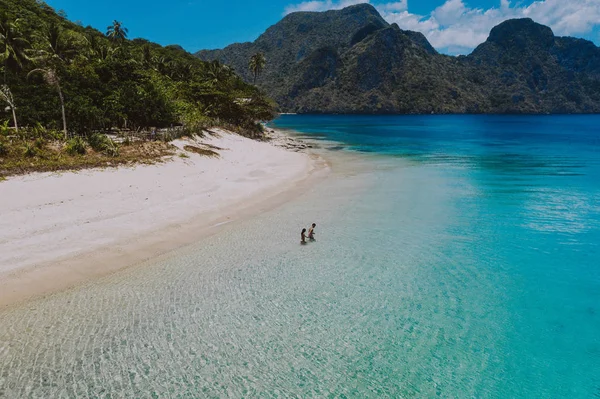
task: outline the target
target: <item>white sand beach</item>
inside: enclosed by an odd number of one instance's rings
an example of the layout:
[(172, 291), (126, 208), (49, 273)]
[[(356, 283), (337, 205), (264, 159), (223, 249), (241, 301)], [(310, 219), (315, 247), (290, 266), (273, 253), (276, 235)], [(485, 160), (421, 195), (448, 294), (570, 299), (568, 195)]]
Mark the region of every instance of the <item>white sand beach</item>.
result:
[(179, 141), (175, 143), (187, 157), (176, 156), (171, 160), (160, 164), (54, 173), (38, 173), (9, 178), (0, 185), (0, 306), (69, 287), (75, 284), (152, 258), (198, 240), (204, 235), (217, 231), (220, 226), (283, 202), (315, 172), (324, 168), (323, 161), (304, 153), (290, 151), (267, 142), (259, 142), (218, 130), (217, 135), (195, 140), (197, 145), (206, 144), (220, 148), (220, 158), (211, 158), (184, 151), (183, 146), (190, 143)]

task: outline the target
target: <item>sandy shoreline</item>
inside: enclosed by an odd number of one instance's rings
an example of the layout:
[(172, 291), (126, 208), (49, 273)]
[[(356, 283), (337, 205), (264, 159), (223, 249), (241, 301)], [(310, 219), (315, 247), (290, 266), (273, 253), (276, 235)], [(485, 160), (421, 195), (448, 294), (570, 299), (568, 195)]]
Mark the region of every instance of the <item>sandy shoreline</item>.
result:
[(289, 200), (327, 171), (323, 159), (305, 153), (286, 150), (271, 143), (254, 141), (219, 130), (217, 136), (198, 139), (197, 143), (177, 142), (176, 146), (208, 144), (219, 148), (220, 159), (203, 157), (194, 153), (181, 151), (188, 157), (177, 157), (163, 164), (128, 168), (83, 170), (79, 172), (39, 173), (11, 178), (0, 184), (0, 294), (0, 307), (71, 287), (77, 284), (156, 257), (197, 241), (204, 236), (218, 232), (221, 226), (272, 208)]

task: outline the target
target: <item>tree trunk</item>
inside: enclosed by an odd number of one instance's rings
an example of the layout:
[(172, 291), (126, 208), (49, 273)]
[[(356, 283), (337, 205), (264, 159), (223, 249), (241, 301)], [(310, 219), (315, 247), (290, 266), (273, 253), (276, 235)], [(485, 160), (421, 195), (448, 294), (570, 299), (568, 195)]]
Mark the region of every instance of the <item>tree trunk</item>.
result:
[(67, 124), (65, 111), (64, 100), (64, 99), (60, 85), (60, 84), (57, 83), (56, 85), (60, 100), (61, 104), (61, 108), (63, 124), (63, 133), (64, 131), (65, 140), (68, 140)]
[(15, 131), (18, 131), (18, 127), (17, 120), (16, 111), (14, 107), (14, 106), (11, 105), (11, 107), (13, 118)]

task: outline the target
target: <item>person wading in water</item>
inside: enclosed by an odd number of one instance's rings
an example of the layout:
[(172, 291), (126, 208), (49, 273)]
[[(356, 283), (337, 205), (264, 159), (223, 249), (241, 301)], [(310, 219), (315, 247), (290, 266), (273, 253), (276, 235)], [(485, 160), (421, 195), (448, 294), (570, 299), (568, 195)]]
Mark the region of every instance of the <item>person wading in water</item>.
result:
[(315, 234), (314, 230), (316, 227), (316, 223), (313, 223), (311, 227), (308, 232), (308, 236), (309, 240), (314, 241), (315, 241), (314, 234)]

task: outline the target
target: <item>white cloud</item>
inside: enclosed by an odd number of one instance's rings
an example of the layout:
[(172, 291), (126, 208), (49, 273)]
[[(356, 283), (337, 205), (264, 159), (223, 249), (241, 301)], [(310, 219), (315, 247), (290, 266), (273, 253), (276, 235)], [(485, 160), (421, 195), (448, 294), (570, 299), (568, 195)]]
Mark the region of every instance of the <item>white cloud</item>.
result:
[[(407, 0), (382, 3), (371, 2), (388, 22), (397, 24), (403, 29), (419, 31), (425, 35), (434, 47), (442, 51), (452, 53), (467, 53), (486, 39), (491, 28), (507, 19), (528, 17), (540, 23), (550, 26), (557, 35), (594, 36), (598, 38), (600, 30), (600, 0), (539, 0), (525, 6), (515, 0), (515, 5), (508, 0), (499, 0), (499, 6), (486, 9), (469, 7), (461, 0), (449, 0), (426, 15), (412, 14)], [(295, 11), (322, 11), (330, 9), (338, 9), (355, 4), (370, 1), (342, 0), (314, 0), (286, 7), (286, 14)]]
[(382, 4), (378, 4), (377, 7), (380, 11), (389, 12), (399, 12), (406, 11), (408, 8), (408, 0), (401, 0), (403, 1), (398, 1), (387, 3)]
[[(303, 12), (301, 11), (317, 12), (331, 10), (341, 9), (352, 5), (370, 3), (370, 0), (310, 0), (299, 3), (289, 5), (285, 7), (284, 15), (294, 12)], [(401, 0), (387, 3), (378, 4), (376, 5), (379, 10), (385, 12), (399, 12), (407, 10), (408, 6), (408, 0)]]
[(288, 14), (293, 12), (304, 11), (324, 11), (328, 10), (341, 9), (353, 5), (363, 3), (368, 3), (370, 1), (360, 0), (340, 0), (336, 1), (330, 0), (316, 0), (312, 1), (306, 1), (296, 4), (288, 5), (285, 9), (284, 14)]
[(528, 7), (523, 8), (523, 16), (527, 16), (539, 22), (551, 26), (558, 34), (569, 35), (585, 34), (591, 32), (596, 27), (600, 26), (600, 1), (596, 0), (572, 0), (568, 1), (556, 0), (547, 0), (543, 1), (536, 1)]
[(465, 15), (468, 11), (465, 5), (462, 0), (447, 0), (443, 5), (433, 10), (431, 14), (431, 18), (436, 20), (440, 25), (451, 25), (459, 21), (463, 15)]

